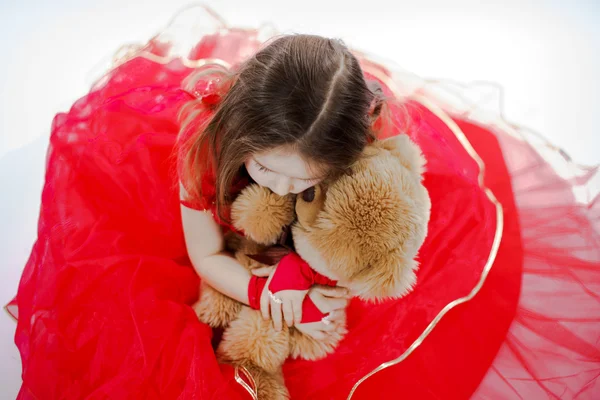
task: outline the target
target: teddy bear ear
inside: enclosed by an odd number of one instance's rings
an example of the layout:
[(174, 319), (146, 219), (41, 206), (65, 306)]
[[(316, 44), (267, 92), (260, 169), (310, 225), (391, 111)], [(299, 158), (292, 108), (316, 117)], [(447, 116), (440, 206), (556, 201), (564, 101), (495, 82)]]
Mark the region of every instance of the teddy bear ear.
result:
[(237, 197), (233, 203), (231, 209), (231, 214), (232, 222), (235, 228), (244, 232), (245, 236), (260, 244), (269, 245), (275, 244), (278, 240), (284, 227), (292, 223), (295, 217), (294, 210), (294, 200), (292, 195), (280, 196), (273, 193), (269, 190), (256, 184), (253, 184), (246, 187)]
[(376, 145), (388, 151), (399, 160), (402, 165), (410, 171), (420, 175), (425, 171), (425, 167), (426, 161), (419, 147), (410, 139), (408, 135), (401, 134), (396, 136), (392, 137), (376, 142)]
[(378, 301), (403, 297), (411, 291), (416, 283), (416, 271), (418, 268), (418, 263), (414, 259), (405, 257), (399, 249), (391, 252), (383, 259), (373, 264), (369, 265), (351, 279), (352, 284), (350, 289), (352, 293), (364, 300), (371, 301)]

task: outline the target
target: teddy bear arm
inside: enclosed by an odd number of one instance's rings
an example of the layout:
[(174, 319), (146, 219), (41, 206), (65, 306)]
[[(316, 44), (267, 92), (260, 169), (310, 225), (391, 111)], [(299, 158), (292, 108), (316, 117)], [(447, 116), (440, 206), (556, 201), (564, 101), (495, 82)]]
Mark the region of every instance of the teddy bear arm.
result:
[(284, 228), (293, 222), (295, 217), (294, 204), (294, 199), (292, 195), (284, 196), (276, 195), (266, 188), (255, 185), (250, 185), (241, 192), (232, 205), (232, 218), (234, 227), (244, 233), (247, 237), (260, 244), (267, 245), (271, 245), (276, 243), (281, 235)]

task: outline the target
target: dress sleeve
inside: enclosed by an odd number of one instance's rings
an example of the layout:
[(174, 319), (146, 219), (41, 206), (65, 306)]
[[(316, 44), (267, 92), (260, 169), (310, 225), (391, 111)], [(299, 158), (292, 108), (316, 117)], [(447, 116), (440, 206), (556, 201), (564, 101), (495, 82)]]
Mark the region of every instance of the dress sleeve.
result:
[[(216, 199), (215, 180), (208, 175), (207, 174), (201, 183), (202, 187), (202, 196), (197, 197), (190, 194), (184, 184), (180, 182), (180, 204), (183, 206), (191, 209), (210, 213), (215, 221), (226, 231), (242, 232), (237, 230), (230, 221), (230, 208), (225, 206), (220, 215), (217, 211)], [(221, 218), (222, 215), (225, 219)]]
[(215, 203), (214, 199), (209, 199), (205, 196), (199, 197), (201, 198), (196, 198), (190, 195), (184, 185), (180, 181), (180, 204), (188, 208), (199, 211), (213, 211)]

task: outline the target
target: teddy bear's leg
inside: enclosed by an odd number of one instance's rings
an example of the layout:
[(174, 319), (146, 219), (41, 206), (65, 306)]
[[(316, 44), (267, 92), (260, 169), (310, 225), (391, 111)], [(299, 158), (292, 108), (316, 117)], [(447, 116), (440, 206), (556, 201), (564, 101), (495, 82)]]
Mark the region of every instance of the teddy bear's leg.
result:
[(318, 340), (302, 333), (294, 328), (290, 329), (290, 356), (293, 358), (300, 358), (308, 360), (317, 360), (323, 358), (334, 351), (334, 350), (347, 332), (344, 324), (341, 324), (335, 331), (328, 334), (324, 340)]
[(289, 400), (289, 393), (285, 385), (283, 375), (281, 368), (277, 371), (272, 373), (269, 373), (260, 368), (250, 364), (245, 366), (246, 369), (251, 376), (256, 386), (256, 392), (259, 400)]
[(199, 300), (194, 304), (193, 308), (201, 322), (205, 323), (214, 328), (227, 326), (239, 313), (242, 307), (240, 303), (217, 291), (203, 282), (201, 282)]
[(289, 331), (286, 327), (279, 332), (274, 329), (270, 320), (264, 320), (260, 312), (244, 306), (236, 319), (231, 322), (228, 328), (224, 331), (222, 340), (217, 350), (217, 354), (220, 359), (226, 362), (237, 365), (253, 365), (262, 369), (269, 373), (277, 373), (290, 354)]

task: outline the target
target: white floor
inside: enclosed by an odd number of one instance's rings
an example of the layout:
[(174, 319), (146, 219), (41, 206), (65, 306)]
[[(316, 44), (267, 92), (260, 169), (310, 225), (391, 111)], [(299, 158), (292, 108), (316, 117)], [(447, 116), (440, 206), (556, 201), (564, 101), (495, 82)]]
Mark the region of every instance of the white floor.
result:
[[(542, 133), (578, 161), (587, 164), (600, 163), (600, 81), (594, 72), (600, 71), (600, 3), (594, 0), (559, 1), (506, 0), (482, 6), (479, 1), (385, 0), (366, 2), (299, 0), (295, 2), (251, 0), (206, 1), (231, 24), (258, 26), (261, 22), (272, 21), (282, 32), (311, 32), (342, 38), (352, 46), (394, 61), (403, 68), (427, 77), (448, 78), (465, 82), (482, 80), (500, 82), (505, 89), (507, 117)], [(73, 101), (85, 93), (100, 67), (121, 44), (146, 40), (163, 26), (172, 14), (190, 1), (123, 0), (89, 1), (0, 0), (0, 252), (3, 256), (0, 271), (0, 303), (4, 304), (14, 295), (22, 268), (35, 238), (45, 148), (52, 117), (56, 112), (66, 110)], [(20, 365), (18, 353), (12, 342), (15, 323), (7, 316), (0, 313), (0, 400), (15, 398), (20, 384)]]

